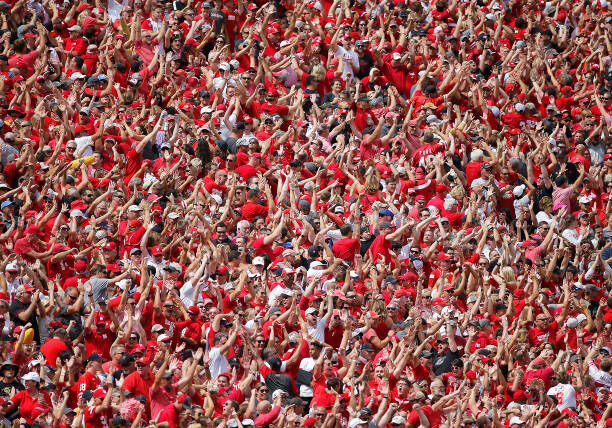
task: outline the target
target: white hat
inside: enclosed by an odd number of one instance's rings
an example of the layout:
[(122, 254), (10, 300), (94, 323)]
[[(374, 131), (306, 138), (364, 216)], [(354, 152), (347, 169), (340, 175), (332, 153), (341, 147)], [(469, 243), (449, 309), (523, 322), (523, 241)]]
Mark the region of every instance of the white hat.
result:
[(588, 197), (589, 196), (583, 195), (578, 200), (579, 203), (583, 203), (588, 204), (590, 201)]
[(588, 318), (582, 312), (580, 315), (579, 313), (576, 317), (577, 324), (586, 320)]
[(68, 31), (81, 31), (81, 27), (78, 25), (74, 25), (70, 27), (69, 26)]
[(275, 399), (276, 397), (281, 396), (284, 394), (286, 395), (286, 392), (281, 389), (276, 389), (272, 394), (272, 398)]
[(176, 219), (180, 217), (178, 213), (174, 212), (173, 212), (168, 215), (168, 217), (171, 219)]
[(518, 186), (517, 186), (513, 189), (513, 193), (516, 198), (517, 196), (517, 198), (521, 196), (525, 190), (526, 186), (523, 184)]
[(254, 426), (255, 424), (253, 420), (251, 419), (245, 419), (242, 421), (242, 425), (245, 426)]
[(236, 428), (238, 425), (235, 419), (230, 419), (225, 423), (226, 427), (231, 428)]
[(500, 113), (500, 111), (498, 107), (496, 106), (487, 106), (488, 110), (492, 113), (494, 117), (498, 117)]
[(405, 167), (401, 166), (400, 166), (396, 168), (398, 169), (397, 170), (398, 174), (406, 174), (407, 171), (406, 171)]
[(229, 70), (230, 69), (230, 65), (226, 62), (222, 62), (219, 66), (219, 69), (225, 71)]
[(491, 21), (495, 21), (495, 15), (492, 13), (486, 14), (486, 19)]
[(85, 217), (84, 213), (80, 210), (79, 209), (75, 209), (70, 213), (70, 217), (74, 218), (75, 217)]
[(222, 198), (219, 195), (215, 194), (211, 194), (211, 198), (219, 205), (221, 205), (223, 201), (222, 202)]
[(254, 258), (252, 262), (253, 265), (259, 265), (263, 266), (265, 263), (263, 258), (264, 257), (258, 256)]
[(29, 381), (27, 380), (38, 382), (36, 383), (40, 383), (40, 377), (38, 373), (34, 372), (30, 372), (26, 374), (22, 377), (23, 382), (24, 381)]
[(578, 324), (578, 322), (576, 318), (570, 317), (572, 318), (568, 318), (566, 322), (566, 326), (569, 328), (576, 328)]
[(402, 57), (402, 55), (398, 52), (394, 52), (396, 53), (393, 53), (392, 59), (396, 60), (400, 60)]
[(142, 211), (142, 208), (137, 205), (130, 205), (128, 209), (128, 212), (133, 212)]
[(210, 106), (204, 106), (206, 107), (202, 107), (200, 111), (201, 114), (206, 113), (212, 113), (213, 110), (212, 109)]
[(525, 424), (525, 422), (521, 420), (518, 416), (513, 416), (510, 420), (509, 425), (513, 425), (516, 424), (521, 425)]
[(311, 269), (322, 266), (324, 266), (322, 262), (316, 260), (312, 262), (311, 263), (309, 267)]
[(15, 263), (10, 263), (6, 265), (5, 271), (19, 271), (19, 268), (17, 264)]
[(359, 425), (366, 424), (369, 422), (358, 418), (354, 418), (349, 421), (349, 428), (354, 428)]
[(128, 281), (125, 279), (119, 281), (115, 284), (122, 290), (125, 290), (128, 284)]
[(517, 112), (521, 112), (525, 110), (525, 105), (521, 103), (516, 103), (515, 106), (515, 108)]
[(84, 78), (87, 76), (79, 72), (78, 72), (71, 74), (70, 78), (74, 80), (75, 79), (79, 79)]
[(406, 422), (405, 418), (399, 415), (397, 415), (392, 418), (391, 423), (393, 425), (398, 425), (405, 424)]
[(157, 341), (159, 343), (160, 343), (169, 339), (171, 339), (171, 337), (166, 334), (162, 334), (158, 336)]
[(441, 123), (441, 122), (436, 115), (432, 114), (428, 116), (427, 115), (426, 121), (429, 125), (431, 123), (435, 123), (437, 124)]
[(309, 307), (311, 308), (309, 308), (305, 311), (305, 315), (307, 315), (317, 312), (317, 309), (315, 308)]

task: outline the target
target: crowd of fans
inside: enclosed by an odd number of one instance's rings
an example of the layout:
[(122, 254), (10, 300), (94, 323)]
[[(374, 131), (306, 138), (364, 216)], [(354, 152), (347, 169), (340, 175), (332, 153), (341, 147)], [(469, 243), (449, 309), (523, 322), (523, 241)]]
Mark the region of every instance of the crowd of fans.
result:
[(410, 0), (290, 0), (250, 3), (246, 0), (0, 0), (0, 327), (0, 425), (16, 427), (285, 428), (612, 427), (612, 220), (609, 197), (612, 186), (612, 12), (609, 0)]

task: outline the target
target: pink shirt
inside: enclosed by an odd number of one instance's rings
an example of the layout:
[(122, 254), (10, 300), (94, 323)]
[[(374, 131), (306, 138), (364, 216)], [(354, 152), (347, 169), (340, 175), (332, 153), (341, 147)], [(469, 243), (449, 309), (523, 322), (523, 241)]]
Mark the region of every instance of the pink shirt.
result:
[(149, 399), (151, 411), (151, 419), (155, 419), (162, 411), (168, 404), (173, 403), (176, 399), (178, 391), (178, 383), (173, 383), (169, 392), (164, 387), (159, 387), (155, 393), (151, 388), (149, 391)]

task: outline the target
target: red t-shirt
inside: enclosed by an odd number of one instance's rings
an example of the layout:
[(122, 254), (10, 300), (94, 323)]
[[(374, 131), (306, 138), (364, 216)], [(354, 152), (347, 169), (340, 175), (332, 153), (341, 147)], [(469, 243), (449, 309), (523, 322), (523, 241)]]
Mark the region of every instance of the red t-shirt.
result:
[(34, 399), (27, 390), (23, 390), (16, 393), (10, 400), (10, 402), (15, 404), (21, 417), (25, 418), (28, 424), (32, 424), (37, 416), (41, 414), (41, 412), (49, 409), (51, 405), (51, 401), (49, 396), (46, 391), (40, 391), (37, 401)]
[(353, 259), (354, 255), (359, 251), (361, 247), (359, 239), (347, 238), (342, 238), (334, 243), (332, 249), (333, 254), (337, 257), (343, 259)]
[(97, 415), (95, 411), (97, 406), (89, 406), (84, 409), (84, 424), (85, 428), (109, 428), (109, 421), (112, 416), (108, 410), (101, 411)]
[(60, 353), (65, 350), (68, 350), (69, 348), (64, 341), (54, 338), (50, 338), (41, 346), (40, 351), (45, 357), (48, 365), (53, 366), (51, 367), (56, 368), (56, 360)]

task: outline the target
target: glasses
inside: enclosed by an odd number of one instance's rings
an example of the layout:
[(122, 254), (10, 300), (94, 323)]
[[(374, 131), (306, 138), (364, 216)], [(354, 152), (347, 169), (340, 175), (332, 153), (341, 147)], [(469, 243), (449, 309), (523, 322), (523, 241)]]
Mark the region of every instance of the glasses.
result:
[(315, 417), (317, 417), (321, 418), (326, 416), (326, 414), (324, 413), (317, 413), (316, 412)]
[(77, 296), (69, 295), (67, 296), (71, 299), (69, 300), (76, 301), (78, 298), (78, 294)]
[(76, 149), (76, 147), (72, 147), (68, 146), (70, 147), (66, 147), (66, 150), (69, 151), (75, 151)]
[(266, 388), (261, 388), (258, 392), (262, 393), (266, 393), (270, 391)]
[(265, 343), (265, 340), (263, 339), (258, 339), (260, 340), (256, 340), (256, 343)]

